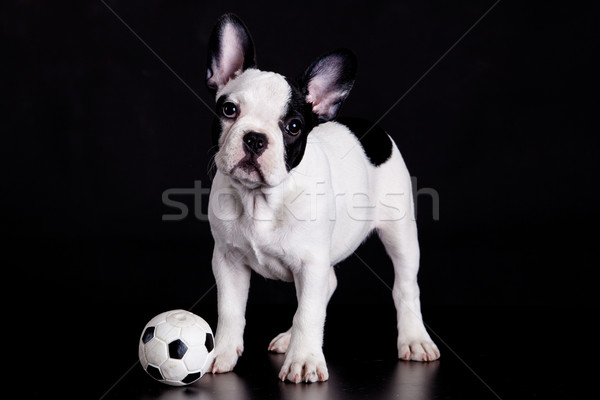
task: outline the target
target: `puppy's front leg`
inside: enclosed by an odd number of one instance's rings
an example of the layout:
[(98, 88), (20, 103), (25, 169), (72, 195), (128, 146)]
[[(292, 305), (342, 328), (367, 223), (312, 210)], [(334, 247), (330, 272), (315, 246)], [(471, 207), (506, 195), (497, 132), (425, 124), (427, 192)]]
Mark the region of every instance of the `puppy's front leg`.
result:
[(323, 333), (329, 288), (329, 263), (322, 265), (305, 265), (300, 272), (294, 275), (298, 301), (298, 308), (293, 320), (290, 343), (279, 377), (282, 381), (287, 380), (296, 383), (305, 382), (326, 381), (329, 376), (322, 349), (323, 341)]
[(217, 286), (218, 308), (218, 321), (215, 339), (215, 352), (214, 361), (211, 369), (212, 373), (222, 373), (232, 371), (243, 351), (243, 335), (245, 324), (245, 312), (249, 289), (251, 272), (249, 267), (240, 262), (239, 256), (215, 245), (212, 264)]

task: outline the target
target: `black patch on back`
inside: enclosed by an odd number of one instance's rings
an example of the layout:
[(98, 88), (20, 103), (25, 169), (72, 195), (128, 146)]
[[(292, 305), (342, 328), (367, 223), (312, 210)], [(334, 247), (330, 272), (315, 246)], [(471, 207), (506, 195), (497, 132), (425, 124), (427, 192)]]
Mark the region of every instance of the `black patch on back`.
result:
[(385, 131), (379, 126), (372, 123), (365, 119), (344, 117), (338, 119), (338, 122), (348, 127), (351, 131), (359, 140), (370, 162), (376, 167), (386, 162), (391, 157), (393, 142)]

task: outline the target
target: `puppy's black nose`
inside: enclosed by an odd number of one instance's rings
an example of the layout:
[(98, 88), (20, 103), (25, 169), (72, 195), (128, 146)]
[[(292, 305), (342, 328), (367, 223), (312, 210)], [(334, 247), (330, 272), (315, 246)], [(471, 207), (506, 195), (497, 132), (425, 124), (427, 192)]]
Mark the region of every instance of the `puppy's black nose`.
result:
[(256, 132), (249, 132), (244, 135), (243, 140), (243, 144), (245, 152), (249, 154), (259, 155), (267, 148), (268, 142), (267, 136), (265, 134)]

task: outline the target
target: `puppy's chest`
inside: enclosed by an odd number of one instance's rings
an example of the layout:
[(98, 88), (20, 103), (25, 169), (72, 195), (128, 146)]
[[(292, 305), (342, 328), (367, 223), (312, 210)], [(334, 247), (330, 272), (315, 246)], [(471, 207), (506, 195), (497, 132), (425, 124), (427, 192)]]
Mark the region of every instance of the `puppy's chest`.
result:
[(293, 281), (292, 269), (294, 261), (290, 251), (285, 251), (282, 241), (282, 232), (277, 226), (269, 221), (264, 222), (260, 221), (249, 224), (236, 224), (226, 241), (228, 245), (238, 253), (243, 262), (255, 271), (266, 278), (286, 281)]

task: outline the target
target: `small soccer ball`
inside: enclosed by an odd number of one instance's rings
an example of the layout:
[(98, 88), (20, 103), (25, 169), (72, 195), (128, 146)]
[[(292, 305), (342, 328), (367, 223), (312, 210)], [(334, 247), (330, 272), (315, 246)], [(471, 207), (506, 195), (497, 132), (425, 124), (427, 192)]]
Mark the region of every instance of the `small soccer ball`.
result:
[(141, 365), (149, 375), (160, 382), (175, 386), (180, 386), (190, 384), (201, 378), (212, 362), (214, 345), (214, 336), (208, 323), (200, 317), (190, 312), (183, 310), (173, 310), (162, 313), (151, 319), (145, 327), (140, 338), (138, 354)]

